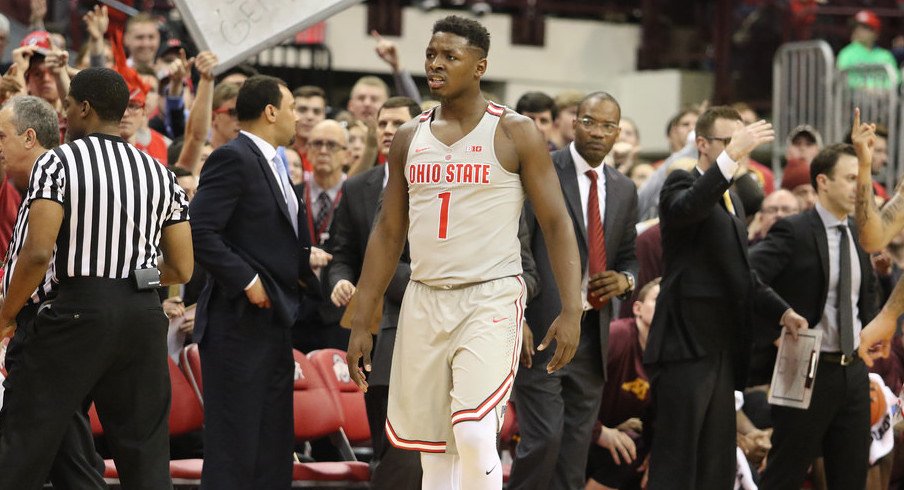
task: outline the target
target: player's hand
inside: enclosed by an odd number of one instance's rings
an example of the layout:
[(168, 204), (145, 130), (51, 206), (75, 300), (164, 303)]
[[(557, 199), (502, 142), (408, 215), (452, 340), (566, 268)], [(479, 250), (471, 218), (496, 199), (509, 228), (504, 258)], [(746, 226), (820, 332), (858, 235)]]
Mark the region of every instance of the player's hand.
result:
[(589, 278), (588, 287), (592, 296), (596, 297), (600, 297), (603, 302), (609, 301), (612, 297), (619, 296), (625, 293), (629, 286), (626, 276), (620, 272), (608, 270), (596, 274)]
[(259, 308), (270, 308), (271, 304), (270, 300), (263, 285), (262, 281), (259, 277), (254, 282), (252, 286), (245, 291), (247, 298), (251, 303)]
[(376, 42), (375, 50), (378, 56), (392, 68), (393, 72), (397, 72), (399, 69), (399, 61), (397, 51), (396, 43), (385, 39), (375, 30), (371, 30), (371, 35)]
[(861, 358), (868, 367), (872, 367), (875, 359), (888, 357), (890, 353), (891, 343), (896, 327), (896, 319), (892, 316), (887, 314), (883, 309), (872, 321), (861, 330), (860, 337), (860, 345), (858, 351)]
[(851, 134), (851, 140), (858, 158), (859, 170), (867, 172), (871, 176), (872, 154), (872, 150), (877, 139), (875, 124), (861, 123), (861, 114), (859, 108), (855, 108)]
[(636, 458), (636, 446), (631, 437), (621, 431), (603, 426), (599, 437), (596, 444), (609, 450), (614, 462), (618, 465), (622, 465), (622, 461), (626, 464), (631, 464)]
[(808, 329), (808, 324), (807, 320), (795, 312), (793, 309), (789, 308), (783, 314), (780, 321), (780, 325), (787, 328), (789, 332), (796, 341), (798, 339), (799, 331), (806, 330)]
[(310, 258), (310, 267), (313, 269), (319, 269), (325, 267), (332, 260), (333, 256), (322, 249), (315, 247), (311, 247)]
[(356, 289), (354, 285), (349, 281), (344, 279), (339, 281), (338, 281), (331, 294), (331, 300), (334, 305), (338, 307), (346, 306), (350, 300)]
[[(760, 145), (771, 142), (775, 139), (775, 132), (771, 124), (764, 120), (760, 120), (740, 128), (731, 135), (731, 141), (724, 150), (732, 160), (738, 161), (747, 156)], [(697, 135), (700, 136), (713, 136), (711, 135)]]
[(551, 373), (560, 369), (570, 362), (574, 356), (578, 346), (580, 335), (580, 316), (574, 318), (563, 316), (561, 313), (553, 322), (537, 350), (542, 351), (546, 349), (553, 339), (556, 339), (557, 346), (554, 354), (547, 366), (547, 372)]
[(526, 321), (522, 323), (522, 342), (520, 360), (521, 364), (526, 368), (530, 368), (532, 365), (532, 358), (535, 353), (533, 335), (529, 326)]
[[(346, 361), (349, 368), (350, 377), (363, 393), (367, 392), (368, 386), (365, 376), (364, 371), (371, 372), (372, 367), (371, 364), (372, 336), (370, 332), (366, 329), (352, 329), (349, 342)], [(363, 359), (363, 370), (360, 364)]]

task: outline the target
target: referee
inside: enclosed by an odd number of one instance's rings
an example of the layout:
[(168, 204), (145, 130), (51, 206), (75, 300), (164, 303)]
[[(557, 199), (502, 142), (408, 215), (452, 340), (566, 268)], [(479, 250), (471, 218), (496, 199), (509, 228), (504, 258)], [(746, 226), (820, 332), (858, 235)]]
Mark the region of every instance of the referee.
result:
[(64, 105), (68, 121), (68, 143), (43, 154), (36, 162), (13, 237), (4, 278), (5, 301), (0, 311), (0, 334), (7, 336), (15, 332), (17, 315), (42, 282), (48, 269), (57, 285), (55, 296), (40, 305), (36, 318), (28, 327), (28, 340), (17, 365), (6, 382), (8, 397), (0, 418), (0, 489), (41, 489), (71, 418), (86, 398), (94, 399), (124, 489), (170, 489), (168, 438), (169, 382), (166, 345), (167, 322), (155, 289), (161, 284), (185, 283), (191, 275), (193, 259), (187, 199), (170, 171), (119, 137), (118, 125), (129, 100), (128, 88), (119, 73), (105, 68), (88, 68), (73, 78)]

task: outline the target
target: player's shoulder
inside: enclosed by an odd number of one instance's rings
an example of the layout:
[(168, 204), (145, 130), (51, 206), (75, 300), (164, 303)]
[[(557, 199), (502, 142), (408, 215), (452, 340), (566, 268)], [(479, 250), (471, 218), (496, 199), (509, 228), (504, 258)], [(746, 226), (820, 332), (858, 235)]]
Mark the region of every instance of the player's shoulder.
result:
[(509, 108), (503, 106), (500, 116), (499, 126), (506, 137), (512, 141), (518, 143), (514, 146), (519, 149), (525, 149), (530, 152), (537, 151), (541, 148), (547, 152), (547, 148), (545, 140), (537, 128), (532, 119), (520, 114)]
[(532, 127), (536, 128), (535, 123), (528, 117), (520, 114), (508, 107), (498, 105), (492, 102), (490, 102), (488, 106), (488, 111), (492, 108), (498, 108), (499, 110), (500, 124), (507, 129), (524, 131)]

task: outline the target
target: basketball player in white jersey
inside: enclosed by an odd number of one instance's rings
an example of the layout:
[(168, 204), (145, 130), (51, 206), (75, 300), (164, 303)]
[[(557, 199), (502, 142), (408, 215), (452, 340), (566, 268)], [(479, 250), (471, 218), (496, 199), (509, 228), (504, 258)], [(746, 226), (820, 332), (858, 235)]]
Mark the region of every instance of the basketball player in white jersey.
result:
[(396, 135), (389, 152), (389, 177), (382, 211), (370, 239), (350, 318), (352, 329), (347, 358), (353, 378), (364, 391), (368, 387), (358, 361), (369, 371), (371, 346), (370, 324), (408, 237), (413, 273), (402, 304), (391, 374), (386, 430), (389, 441), (397, 447), (421, 452), (424, 489), (439, 490), (464, 488), (469, 490), (500, 489), (503, 475), (495, 443), (518, 364), (524, 303), (518, 224), (525, 192), (531, 201), (544, 234), (551, 243), (551, 260), (564, 307), (538, 349), (545, 349), (555, 338), (557, 346), (547, 371), (557, 371), (573, 358), (579, 337), (581, 272), (574, 232), (544, 140), (531, 120), (481, 97), (480, 80), (486, 71), (489, 33), (476, 21), (450, 16), (436, 22), (426, 53), (425, 66), (429, 88), (442, 105), (405, 124)]

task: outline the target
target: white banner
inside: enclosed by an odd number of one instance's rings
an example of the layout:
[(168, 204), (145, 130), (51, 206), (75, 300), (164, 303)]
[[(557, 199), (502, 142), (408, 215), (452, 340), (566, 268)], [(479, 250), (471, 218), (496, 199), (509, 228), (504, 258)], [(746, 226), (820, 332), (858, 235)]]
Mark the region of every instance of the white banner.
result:
[(219, 57), (218, 74), (256, 54), (283, 41), (296, 33), (341, 11), (363, 0), (174, 0), (191, 35), (200, 50), (210, 50)]

